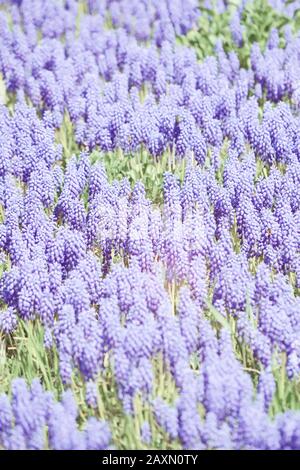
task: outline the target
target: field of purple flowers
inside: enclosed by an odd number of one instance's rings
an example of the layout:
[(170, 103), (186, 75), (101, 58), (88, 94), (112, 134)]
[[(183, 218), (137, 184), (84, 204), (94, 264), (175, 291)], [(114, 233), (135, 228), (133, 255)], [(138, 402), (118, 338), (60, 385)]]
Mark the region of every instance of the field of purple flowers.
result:
[(0, 0), (0, 449), (300, 449), (300, 0)]

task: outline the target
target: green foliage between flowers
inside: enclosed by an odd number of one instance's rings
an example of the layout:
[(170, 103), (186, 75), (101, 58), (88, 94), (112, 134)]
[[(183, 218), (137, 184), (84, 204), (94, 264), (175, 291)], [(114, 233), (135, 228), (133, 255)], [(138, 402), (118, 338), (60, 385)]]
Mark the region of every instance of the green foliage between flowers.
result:
[(162, 194), (163, 176), (166, 171), (170, 171), (179, 177), (182, 182), (184, 176), (186, 163), (185, 159), (175, 161), (173, 155), (168, 151), (156, 159), (149, 154), (146, 149), (142, 148), (136, 154), (124, 154), (119, 148), (114, 152), (105, 153), (97, 151), (92, 152), (91, 157), (92, 164), (98, 161), (103, 162), (110, 182), (114, 180), (119, 180), (125, 177), (128, 178), (132, 186), (139, 180), (144, 184), (147, 196), (155, 204), (162, 204)]
[(267, 0), (254, 0), (248, 3), (244, 6), (241, 18), (241, 24), (243, 27), (243, 43), (241, 48), (237, 47), (233, 41), (230, 28), (230, 23), (233, 16), (240, 6), (239, 0), (233, 0), (228, 2), (227, 10), (222, 13), (218, 13), (216, 8), (209, 9), (204, 7), (202, 0), (200, 3), (201, 16), (198, 23), (198, 28), (189, 32), (186, 36), (178, 38), (179, 42), (187, 46), (191, 46), (195, 48), (199, 60), (203, 60), (206, 57), (215, 53), (215, 47), (218, 41), (221, 41), (226, 52), (235, 51), (237, 54), (243, 67), (249, 67), (250, 52), (252, 44), (258, 43), (262, 50), (264, 50), (270, 33), (273, 28), (278, 29), (281, 45), (284, 45), (284, 27), (289, 24), (293, 33), (298, 33), (300, 26), (300, 7), (295, 13), (292, 19), (285, 15), (273, 9)]

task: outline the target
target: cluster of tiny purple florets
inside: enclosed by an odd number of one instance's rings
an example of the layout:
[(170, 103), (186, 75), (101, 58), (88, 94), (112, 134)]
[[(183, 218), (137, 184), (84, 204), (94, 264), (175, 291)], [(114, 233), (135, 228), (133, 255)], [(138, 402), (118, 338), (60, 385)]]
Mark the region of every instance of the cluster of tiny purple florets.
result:
[(104, 422), (99, 421), (92, 417), (88, 419), (84, 429), (80, 430), (77, 423), (78, 413), (77, 406), (73, 396), (69, 391), (64, 392), (61, 401), (57, 402), (50, 392), (45, 392), (37, 379), (33, 381), (29, 389), (23, 379), (15, 379), (12, 384), (12, 397), (10, 401), (6, 395), (0, 395), (0, 447), (10, 450), (42, 450), (46, 447), (58, 450), (97, 450), (106, 449), (109, 445), (111, 437), (108, 425)]

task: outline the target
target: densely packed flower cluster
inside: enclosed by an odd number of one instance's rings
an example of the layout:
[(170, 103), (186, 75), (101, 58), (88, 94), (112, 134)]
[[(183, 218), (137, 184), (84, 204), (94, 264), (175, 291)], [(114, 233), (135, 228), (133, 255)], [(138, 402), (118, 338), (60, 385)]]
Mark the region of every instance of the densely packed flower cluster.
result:
[[(111, 423), (99, 418), (100, 384), (108, 380), (107, 394), (114, 390), (123, 414), (136, 420), (140, 404), (139, 442), (154, 447), (154, 434), (159, 427), (167, 445), (176, 442), (186, 449), (300, 449), (300, 412), (281, 407), (276, 414), (270, 412), (285, 383), (294, 384), (300, 377), (300, 91), (300, 39), (286, 27), (284, 47), (279, 41), (278, 30), (272, 31), (265, 51), (253, 43), (248, 69), (241, 66), (236, 52), (227, 53), (219, 42), (215, 54), (198, 63), (194, 49), (178, 45), (175, 38), (194, 28), (201, 13), (196, 0), (119, 0), (62, 1), (24, 0), (0, 2), (0, 69), (4, 91), (0, 111), (0, 254), (1, 260), (0, 299), (0, 339), (10, 345), (21, 324), (42, 325), (45, 354), (57, 355), (63, 392), (58, 401), (35, 380), (29, 386), (19, 377), (12, 382), (12, 396), (0, 395), (0, 449), (103, 449), (116, 444)], [(150, 164), (160, 166), (167, 155), (160, 206), (151, 201), (141, 180), (132, 185), (127, 177), (111, 181), (109, 170), (95, 155), (113, 154), (115, 159), (133, 159), (146, 151)], [(80, 379), (88, 411), (80, 414), (71, 392), (76, 377)], [(241, 6), (233, 15), (231, 25), (233, 41), (242, 48)], [(297, 2), (269, 2), (274, 7), (291, 17)], [(67, 125), (74, 150), (69, 151), (64, 131)], [(180, 178), (175, 170), (184, 161), (184, 171)], [(218, 10), (226, 9), (226, 2), (219, 1)]]
[(93, 417), (89, 418), (84, 430), (79, 430), (76, 421), (78, 412), (76, 403), (71, 393), (66, 391), (63, 396), (61, 402), (56, 402), (50, 392), (45, 392), (38, 381), (34, 379), (29, 390), (23, 379), (15, 379), (12, 385), (12, 397), (10, 401), (6, 395), (0, 395), (0, 445), (10, 450), (18, 450), (23, 449), (40, 450), (45, 448), (45, 446), (59, 450), (82, 450), (86, 449), (93, 450), (106, 449), (110, 442), (110, 432), (106, 423), (97, 420)]

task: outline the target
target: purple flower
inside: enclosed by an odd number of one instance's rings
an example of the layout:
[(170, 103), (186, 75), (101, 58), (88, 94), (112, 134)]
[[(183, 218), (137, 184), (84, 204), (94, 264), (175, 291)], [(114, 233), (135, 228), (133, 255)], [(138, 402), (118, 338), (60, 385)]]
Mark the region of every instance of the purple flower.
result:
[(16, 312), (13, 308), (9, 308), (6, 310), (4, 310), (0, 312), (0, 329), (3, 333), (8, 334), (12, 332), (16, 329), (18, 320), (17, 317)]

